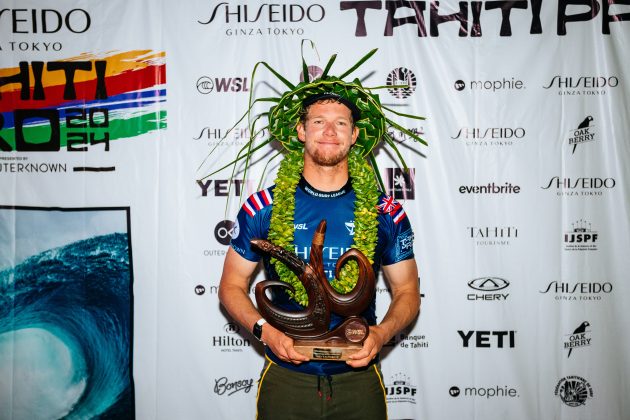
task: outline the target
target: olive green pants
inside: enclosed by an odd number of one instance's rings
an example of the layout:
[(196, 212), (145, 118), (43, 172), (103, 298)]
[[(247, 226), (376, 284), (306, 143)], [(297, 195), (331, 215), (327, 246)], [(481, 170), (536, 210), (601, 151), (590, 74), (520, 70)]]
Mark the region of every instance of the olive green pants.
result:
[(259, 379), (257, 401), (257, 420), (295, 420), (321, 419), (358, 420), (387, 420), (386, 396), (379, 367), (375, 364), (363, 370), (328, 376), (318, 376), (291, 371), (267, 360)]

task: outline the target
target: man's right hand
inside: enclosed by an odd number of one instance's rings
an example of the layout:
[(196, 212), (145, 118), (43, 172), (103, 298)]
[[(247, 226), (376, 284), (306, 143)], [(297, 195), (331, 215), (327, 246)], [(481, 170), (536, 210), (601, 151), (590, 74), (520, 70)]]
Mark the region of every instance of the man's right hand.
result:
[(310, 360), (309, 358), (297, 352), (294, 347), (294, 343), (293, 339), (289, 337), (279, 330), (275, 328), (268, 323), (265, 323), (262, 328), (262, 341), (272, 350), (275, 355), (283, 361), (295, 364), (297, 365)]

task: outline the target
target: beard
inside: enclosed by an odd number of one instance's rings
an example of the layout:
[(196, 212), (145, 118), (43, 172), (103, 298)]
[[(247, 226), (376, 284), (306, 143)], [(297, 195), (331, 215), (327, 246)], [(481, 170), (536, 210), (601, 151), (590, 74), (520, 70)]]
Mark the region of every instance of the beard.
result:
[(320, 166), (328, 167), (332, 167), (336, 166), (347, 159), (349, 153), (350, 147), (348, 147), (341, 150), (333, 151), (324, 151), (320, 149), (310, 150), (309, 149), (308, 153), (314, 163)]

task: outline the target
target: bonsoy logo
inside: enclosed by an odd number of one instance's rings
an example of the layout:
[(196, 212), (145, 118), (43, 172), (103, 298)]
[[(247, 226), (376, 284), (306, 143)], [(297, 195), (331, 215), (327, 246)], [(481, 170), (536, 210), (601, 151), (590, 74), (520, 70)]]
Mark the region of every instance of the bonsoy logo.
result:
[(591, 386), (584, 378), (577, 376), (568, 376), (561, 379), (556, 386), (554, 394), (555, 396), (559, 396), (563, 403), (571, 407), (578, 407), (586, 404), (587, 399), (593, 397), (593, 391)]
[(393, 70), (387, 75), (386, 86), (407, 86), (403, 88), (389, 88), (388, 91), (392, 96), (399, 99), (403, 99), (407, 98), (413, 94), (416, 88), (417, 83), (415, 74), (410, 70), (404, 67), (400, 67)]
[(223, 245), (229, 245), (232, 238), (238, 237), (239, 231), (239, 224), (228, 220), (223, 220), (216, 225), (214, 231), (215, 239)]
[(249, 393), (253, 386), (253, 379), (247, 379), (231, 380), (226, 377), (222, 377), (215, 379), (214, 390), (214, 394), (221, 395), (230, 396), (241, 391), (245, 393)]

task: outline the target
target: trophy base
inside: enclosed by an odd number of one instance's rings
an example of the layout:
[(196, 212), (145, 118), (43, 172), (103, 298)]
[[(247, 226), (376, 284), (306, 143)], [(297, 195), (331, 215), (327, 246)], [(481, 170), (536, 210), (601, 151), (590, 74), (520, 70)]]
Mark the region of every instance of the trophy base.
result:
[(352, 343), (331, 343), (326, 341), (296, 340), (294, 343), (294, 349), (299, 353), (308, 357), (312, 360), (329, 361), (344, 361), (348, 360), (350, 356), (358, 352), (362, 348), (362, 344)]

